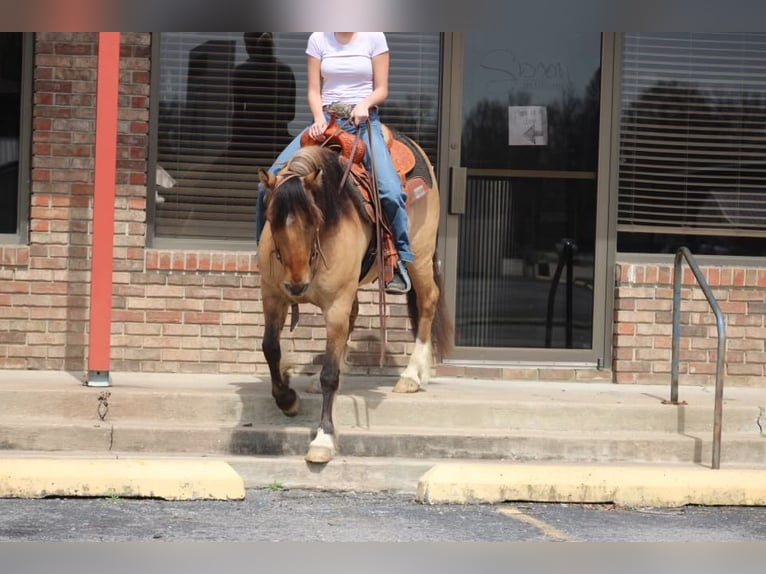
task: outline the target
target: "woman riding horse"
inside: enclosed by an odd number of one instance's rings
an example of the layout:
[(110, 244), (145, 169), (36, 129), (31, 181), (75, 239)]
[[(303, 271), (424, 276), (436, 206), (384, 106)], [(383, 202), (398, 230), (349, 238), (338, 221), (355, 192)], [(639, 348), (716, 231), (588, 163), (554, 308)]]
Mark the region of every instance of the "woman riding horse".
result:
[[(310, 35), (307, 45), (307, 96), (314, 123), (305, 130), (309, 137), (318, 142), (323, 142), (330, 117), (328, 107), (338, 102), (349, 105), (348, 117), (338, 120), (339, 127), (364, 139), (370, 137), (374, 143), (365, 159), (367, 166), (375, 165), (374, 174), (379, 192), (382, 206), (392, 230), (398, 261), (386, 286), (388, 293), (404, 294), (412, 287), (406, 265), (414, 259), (410, 244), (407, 216), (404, 204), (405, 199), (400, 180), (384, 143), (378, 108), (388, 96), (389, 49), (383, 32), (315, 32)], [(277, 158), (269, 171), (275, 175), (300, 146), (304, 133), (300, 133)], [(256, 241), (260, 240), (264, 214), (263, 204), (264, 190), (259, 186), (256, 223)]]
[[(378, 276), (377, 265), (359, 279), (363, 260), (373, 239), (374, 227), (362, 204), (361, 196), (346, 172), (346, 166), (337, 153), (321, 146), (307, 146), (299, 149), (277, 175), (261, 171), (260, 178), (267, 191), (266, 222), (258, 249), (265, 328), (262, 348), (270, 369), (273, 395), (279, 408), (289, 417), (298, 413), (298, 394), (290, 387), (286, 364), (282, 365), (280, 338), (290, 307), (302, 303), (312, 303), (321, 309), (326, 324), (326, 350), (320, 376), (323, 399), (321, 416), (316, 437), (311, 441), (306, 458), (309, 462), (324, 463), (334, 456), (336, 431), (333, 425), (332, 409), (348, 341), (358, 310), (357, 291), (360, 285), (374, 281)], [(433, 346), (444, 352), (451, 343), (451, 329), (440, 284), (435, 255), (440, 200), (432, 169), (422, 149), (409, 140), (421, 166), (426, 165), (429, 189), (408, 204), (411, 242), (414, 258), (409, 268), (413, 289), (406, 295), (416, 340), (408, 365), (394, 387), (394, 392), (416, 392), (427, 384), (430, 376)]]

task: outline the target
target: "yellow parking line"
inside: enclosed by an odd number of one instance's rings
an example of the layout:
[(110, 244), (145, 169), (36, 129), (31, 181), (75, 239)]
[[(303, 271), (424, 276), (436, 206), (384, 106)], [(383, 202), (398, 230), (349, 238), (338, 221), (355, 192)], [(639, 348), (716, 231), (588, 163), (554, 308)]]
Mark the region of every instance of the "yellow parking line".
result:
[(566, 541), (571, 542), (576, 540), (558, 529), (545, 522), (527, 514), (515, 507), (510, 506), (508, 507), (504, 506), (497, 509), (499, 513), (510, 517), (535, 527), (543, 533), (546, 537), (559, 541)]

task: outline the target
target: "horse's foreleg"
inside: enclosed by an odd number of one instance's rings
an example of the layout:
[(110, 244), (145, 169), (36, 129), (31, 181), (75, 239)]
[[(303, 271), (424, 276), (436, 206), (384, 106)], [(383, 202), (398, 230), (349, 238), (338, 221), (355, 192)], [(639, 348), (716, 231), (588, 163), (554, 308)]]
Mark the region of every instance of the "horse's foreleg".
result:
[(335, 455), (336, 437), (332, 414), (335, 396), (340, 384), (340, 375), (349, 333), (349, 305), (337, 303), (325, 313), (327, 337), (326, 349), (323, 366), (320, 375), (320, 379), (322, 394), (322, 408), (320, 421), (316, 436), (311, 442), (306, 457), (306, 461), (314, 463), (327, 463)]
[[(312, 375), (309, 381), (309, 385), (305, 392), (315, 394), (319, 394), (322, 392), (321, 381), (321, 372)], [(349, 337), (354, 328), (359, 309), (358, 295), (354, 300), (349, 318)], [(340, 362), (340, 369), (341, 375), (349, 373), (350, 366), (347, 360), (348, 354), (348, 345), (346, 345)]]
[(262, 343), (262, 349), (270, 370), (273, 396), (277, 405), (285, 415), (293, 417), (299, 412), (299, 399), (297, 393), (289, 387), (289, 376), (283, 371), (281, 363), (282, 357), (280, 341), (280, 336), (286, 320), (288, 305), (278, 297), (264, 295), (263, 304), (265, 320), (265, 331)]
[(412, 393), (425, 388), (431, 378), (432, 354), (431, 331), (439, 295), (439, 288), (433, 278), (429, 263), (429, 270), (422, 270), (418, 269), (411, 274), (417, 305), (416, 339), (414, 348), (407, 366), (400, 376), (392, 391), (401, 393)]

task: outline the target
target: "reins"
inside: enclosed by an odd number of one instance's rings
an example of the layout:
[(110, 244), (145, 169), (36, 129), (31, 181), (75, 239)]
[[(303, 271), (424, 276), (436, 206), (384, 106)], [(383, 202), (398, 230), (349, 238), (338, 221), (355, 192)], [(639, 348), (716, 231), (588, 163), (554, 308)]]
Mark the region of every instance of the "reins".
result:
[[(377, 217), (374, 223), (376, 247), (376, 258), (378, 274), (380, 330), (381, 334), (380, 343), (379, 366), (383, 368), (385, 356), (385, 335), (386, 331), (385, 312), (385, 276), (383, 242), (382, 210), (376, 176), (371, 122), (368, 117), (366, 123), (369, 146), (371, 197), (374, 203), (374, 207)], [(340, 185), (340, 190), (345, 185), (350, 174), (353, 161), (361, 136), (358, 128), (353, 143)], [(342, 128), (338, 127), (332, 135), (324, 140), (321, 145), (325, 146), (337, 134), (341, 132)]]
[(371, 174), (371, 187), (372, 191), (371, 196), (375, 204), (375, 210), (378, 216), (375, 222), (376, 242), (376, 253), (378, 276), (379, 304), (380, 332), (380, 344), (379, 367), (383, 368), (385, 355), (385, 336), (386, 332), (385, 313), (385, 276), (383, 246), (383, 228), (381, 220), (382, 216), (381, 205), (375, 170), (375, 164), (373, 150), (373, 139), (371, 131), (371, 121), (368, 119), (366, 120), (369, 145), (370, 168)]

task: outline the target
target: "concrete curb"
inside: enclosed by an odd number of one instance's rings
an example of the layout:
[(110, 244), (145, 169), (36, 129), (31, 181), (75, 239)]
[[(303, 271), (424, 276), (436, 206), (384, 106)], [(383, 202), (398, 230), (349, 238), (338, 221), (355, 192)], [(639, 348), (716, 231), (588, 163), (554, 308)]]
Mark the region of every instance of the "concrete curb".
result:
[(0, 498), (41, 498), (50, 496), (73, 497), (97, 497), (160, 498), (170, 500), (242, 500), (245, 496), (243, 479), (224, 461), (117, 459), (106, 460), (96, 459), (55, 459), (45, 458), (29, 459), (8, 458), (0, 460)]
[(492, 503), (516, 501), (586, 503), (611, 503), (631, 507), (676, 507), (685, 505), (732, 506), (766, 506), (766, 469), (727, 469), (713, 470), (703, 467), (562, 465), (535, 465), (495, 463), (455, 464), (436, 464), (421, 477), (418, 484), (417, 500), (427, 504), (450, 503)]

